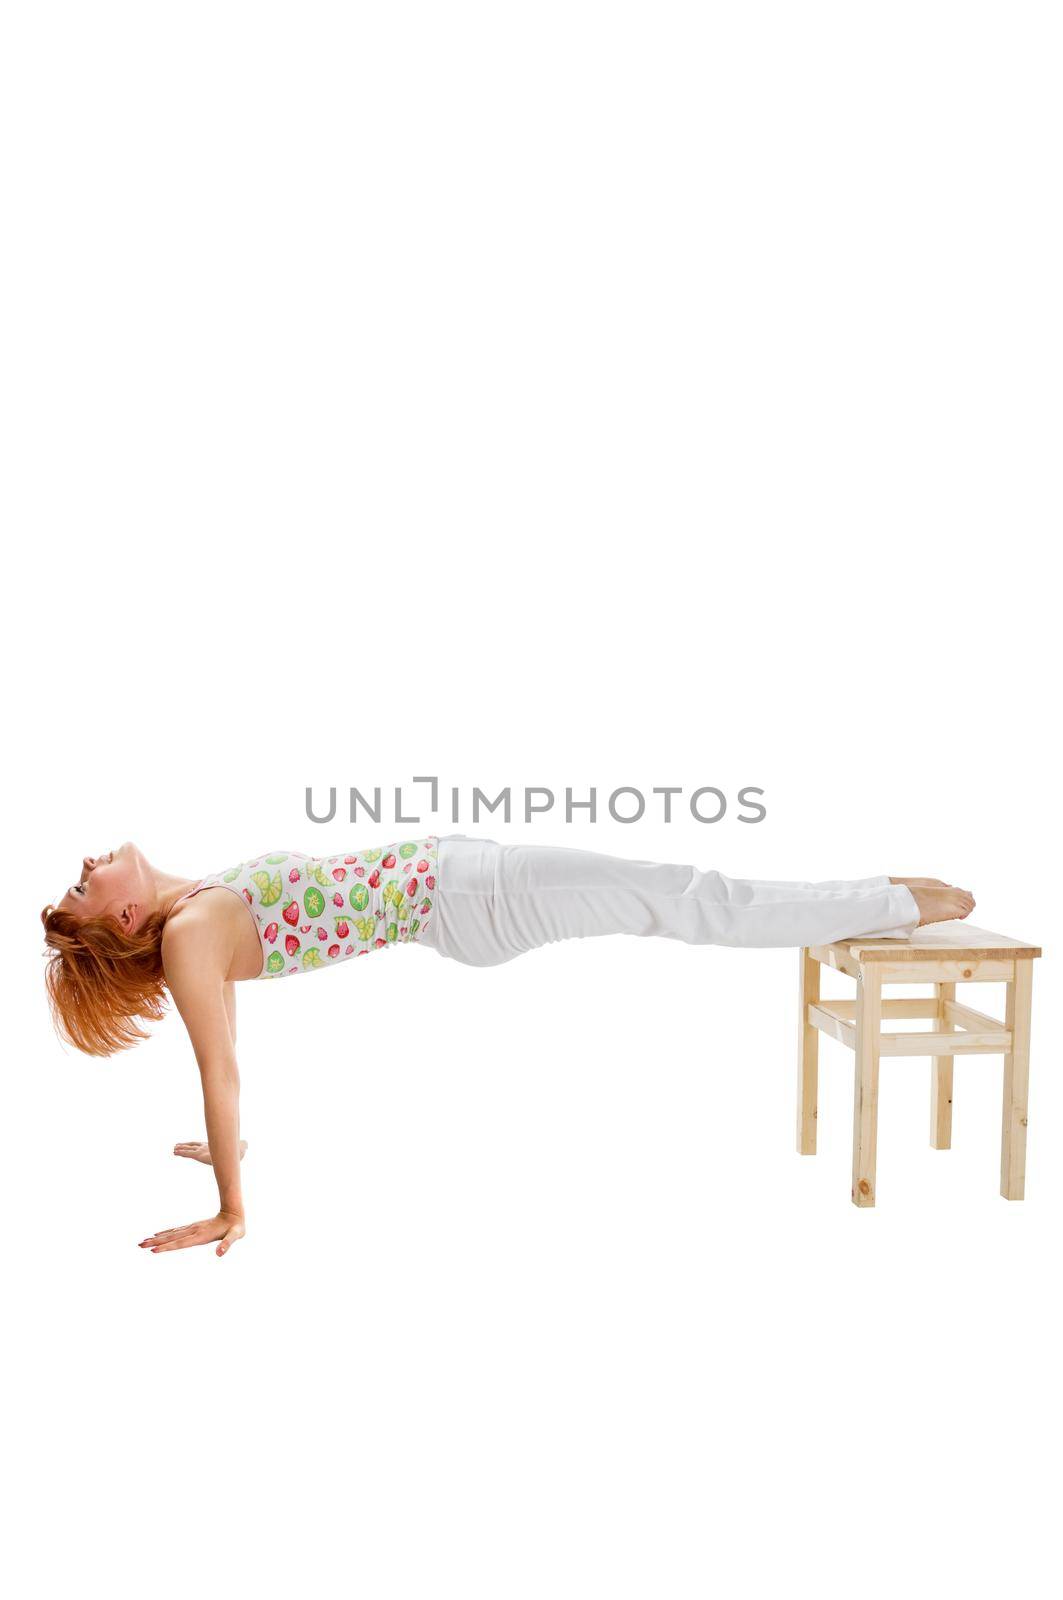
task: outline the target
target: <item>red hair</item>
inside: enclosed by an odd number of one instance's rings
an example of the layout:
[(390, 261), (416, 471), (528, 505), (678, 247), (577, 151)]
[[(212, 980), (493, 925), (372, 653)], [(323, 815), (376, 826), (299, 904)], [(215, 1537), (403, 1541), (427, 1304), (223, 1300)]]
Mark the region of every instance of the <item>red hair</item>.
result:
[(117, 920), (107, 915), (82, 919), (48, 905), (41, 913), (48, 953), (46, 988), (54, 1025), (60, 1037), (91, 1056), (109, 1056), (149, 1036), (137, 1020), (156, 1021), (164, 1016), (167, 998), (161, 951), (164, 916), (152, 915), (138, 931), (128, 934)]

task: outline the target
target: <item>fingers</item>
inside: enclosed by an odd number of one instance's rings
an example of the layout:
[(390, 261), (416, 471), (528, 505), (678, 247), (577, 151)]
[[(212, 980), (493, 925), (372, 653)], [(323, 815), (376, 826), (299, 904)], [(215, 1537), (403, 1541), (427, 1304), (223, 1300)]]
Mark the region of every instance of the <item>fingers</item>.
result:
[[(209, 1224), (201, 1221), (192, 1224), (161, 1230), (140, 1242), (140, 1247), (149, 1249), (178, 1248), (190, 1243), (207, 1242)], [(191, 1235), (203, 1235), (193, 1239)]]
[(204, 1230), (198, 1230), (187, 1234), (175, 1237), (166, 1242), (158, 1244), (152, 1247), (151, 1253), (161, 1253), (204, 1245), (212, 1241), (213, 1236), (211, 1232)]
[(149, 1236), (140, 1242), (141, 1247), (153, 1245), (174, 1235), (178, 1230), (174, 1228), (163, 1230), (159, 1230), (156, 1234)]

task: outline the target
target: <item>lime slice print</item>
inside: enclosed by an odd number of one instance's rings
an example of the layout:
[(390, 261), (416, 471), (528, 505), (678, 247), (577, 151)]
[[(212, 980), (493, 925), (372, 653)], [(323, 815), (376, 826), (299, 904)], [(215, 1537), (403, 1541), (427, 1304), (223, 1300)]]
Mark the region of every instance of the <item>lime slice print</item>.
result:
[(323, 965), (322, 959), (318, 948), (314, 946), (309, 948), (303, 953), (302, 962), (303, 971), (319, 968)]
[(304, 893), (303, 902), (307, 916), (312, 919), (320, 917), (324, 910), (325, 900), (321, 890), (313, 886), (309, 886)]
[(259, 890), (260, 896), (260, 904), (264, 907), (269, 907), (276, 904), (280, 900), (282, 891), (280, 872), (275, 873), (271, 876), (266, 871), (256, 871), (251, 874), (251, 880)]
[(373, 937), (376, 925), (373, 917), (365, 917), (358, 920), (355, 925), (359, 938), (364, 941), (368, 941)]
[(349, 894), (349, 901), (352, 909), (358, 912), (364, 911), (369, 906), (370, 895), (367, 886), (360, 882), (353, 886)]
[(266, 965), (267, 971), (273, 974), (281, 972), (284, 967), (284, 956), (280, 951), (274, 950), (268, 957)]
[(227, 884), (232, 883), (240, 874), (241, 870), (240, 866), (226, 871), (222, 876), (222, 881)]
[(416, 918), (412, 922), (410, 928), (410, 937), (413, 938), (418, 932), (420, 925), (420, 919)]
[(268, 855), (265, 859), (268, 866), (277, 866), (289, 859), (287, 853), (276, 853)]
[(416, 853), (417, 849), (416, 843), (411, 842), (407, 842), (400, 845), (398, 853), (404, 859), (408, 859)]
[(330, 879), (319, 862), (315, 862), (308, 867), (308, 876), (313, 878), (322, 888), (331, 888), (332, 884)]
[(388, 943), (394, 943), (398, 935), (398, 923), (393, 921), (388, 923), (386, 933), (386, 938)]
[(365, 862), (371, 864), (380, 859), (383, 853), (381, 849), (377, 848), (362, 852), (362, 857)]

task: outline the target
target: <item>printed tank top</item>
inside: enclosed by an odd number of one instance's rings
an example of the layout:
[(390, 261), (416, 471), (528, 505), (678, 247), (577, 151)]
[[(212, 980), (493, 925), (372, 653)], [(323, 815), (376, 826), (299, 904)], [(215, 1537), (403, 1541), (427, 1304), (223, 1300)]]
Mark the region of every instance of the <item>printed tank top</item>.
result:
[(327, 857), (311, 857), (299, 852), (274, 851), (205, 877), (187, 896), (221, 886), (242, 897), (255, 921), (263, 952), (262, 979), (321, 969), (393, 944), (415, 942), (425, 929), (432, 910), (437, 878), (438, 835)]

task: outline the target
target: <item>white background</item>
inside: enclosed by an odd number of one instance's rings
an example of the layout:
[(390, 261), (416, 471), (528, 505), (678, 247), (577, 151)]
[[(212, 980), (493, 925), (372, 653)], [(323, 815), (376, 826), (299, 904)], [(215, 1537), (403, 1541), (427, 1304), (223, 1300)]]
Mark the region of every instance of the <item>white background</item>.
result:
[[(1058, 956), (1058, 611), (1060, 302), (1058, 20), (1048, 4), (593, 5), (44, 4), (7, 10), (1, 59), (5, 489), (5, 1197), (7, 1556), (19, 1597), (79, 1591), (98, 1573), (114, 1596), (303, 1593), (361, 1598), (746, 1595), (812, 1585), (821, 1596), (891, 1595), (913, 1583), (1047, 1595), (1060, 1418)], [(248, 1236), (229, 1256), (138, 1252), (143, 1234), (212, 1212), (211, 1174), (168, 1153), (203, 1130), (197, 1073), (178, 1018), (129, 1056), (93, 1062), (53, 1041), (43, 999), (37, 915), (92, 853), (130, 836), (162, 867), (196, 876), (264, 848), (338, 849), (407, 831), (309, 824), (304, 786), (397, 784), (431, 772), (462, 786), (762, 785), (766, 823), (481, 824), (480, 831), (785, 878), (925, 872), (974, 888), (978, 924), (1039, 941), (1026, 1204), (998, 1198), (1000, 1059), (958, 1062), (953, 1152), (930, 1151), (927, 1062), (883, 1064), (878, 1209), (850, 1205), (851, 1057), (824, 1044), (818, 1159), (793, 1154), (796, 956), (617, 939), (555, 947), (481, 973), (415, 949), (239, 995)]]

